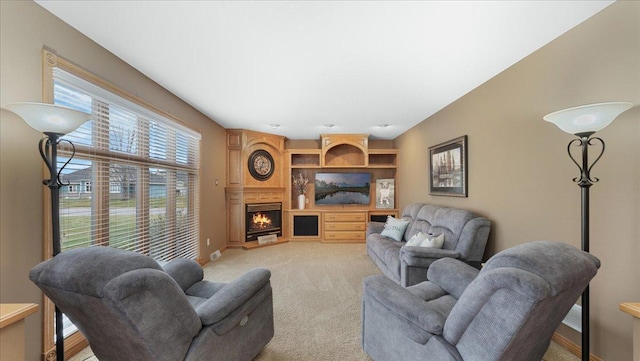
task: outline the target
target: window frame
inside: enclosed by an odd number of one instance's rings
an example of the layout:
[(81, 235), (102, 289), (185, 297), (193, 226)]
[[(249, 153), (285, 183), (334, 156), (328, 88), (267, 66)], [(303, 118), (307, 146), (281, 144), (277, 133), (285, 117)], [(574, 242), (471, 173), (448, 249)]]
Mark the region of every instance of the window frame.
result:
[[(107, 92), (114, 94), (131, 102), (149, 112), (157, 114), (196, 134), (201, 134), (198, 130), (168, 113), (125, 91), (51, 52), (44, 48), (42, 52), (43, 80), (43, 102), (54, 104), (54, 69), (58, 68), (64, 71), (91, 83)], [(43, 360), (55, 359), (55, 336), (54, 313), (55, 307), (49, 299), (43, 296)], [(49, 259), (53, 253), (51, 227), (51, 198), (44, 195), (43, 230), (43, 259)], [(87, 192), (87, 187), (94, 190), (99, 189), (107, 190), (99, 193), (96, 205), (100, 209), (106, 209), (108, 218), (109, 198), (111, 185), (96, 184), (92, 181), (72, 185), (77, 195)], [(79, 331), (65, 337), (65, 359), (77, 353), (89, 344)], [(199, 197), (200, 191), (200, 182), (197, 180), (195, 192), (191, 197)], [(194, 201), (195, 212), (200, 213), (202, 208), (198, 201)], [(196, 168), (201, 169), (202, 156), (195, 159)], [(49, 178), (47, 167), (43, 163), (43, 174)], [(61, 153), (71, 150), (60, 144)], [(200, 259), (201, 251), (198, 241), (197, 252), (197, 258)], [(199, 233), (201, 225), (198, 220), (196, 226)], [(201, 177), (199, 171), (197, 177)]]

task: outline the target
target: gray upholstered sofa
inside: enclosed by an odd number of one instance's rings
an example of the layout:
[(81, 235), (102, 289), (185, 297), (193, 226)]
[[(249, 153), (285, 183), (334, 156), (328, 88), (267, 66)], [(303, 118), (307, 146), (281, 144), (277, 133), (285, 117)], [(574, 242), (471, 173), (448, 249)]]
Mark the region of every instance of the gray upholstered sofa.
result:
[[(418, 203), (414, 203), (405, 207), (401, 217), (410, 221), (402, 240), (398, 242), (388, 237), (381, 235), (385, 224), (381, 222), (370, 222), (367, 229), (366, 246), (368, 255), (383, 273), (387, 277), (405, 287), (419, 283), (427, 279), (427, 269), (435, 261), (444, 257), (460, 259), (476, 267), (480, 266), (490, 230), (491, 224), (486, 218), (474, 216), (471, 212), (465, 210)], [(405, 246), (406, 241), (419, 232), (445, 234), (443, 249)]]
[(272, 292), (269, 270), (257, 268), (249, 271), (229, 283), (219, 283), (203, 280), (203, 270), (194, 260), (176, 259), (162, 267), (151, 258), (137, 253), (108, 247), (97, 246), (66, 251), (34, 267), (29, 274), (30, 278), (69, 318), (87, 339), (95, 355), (102, 361), (116, 360), (159, 361), (193, 360), (246, 361), (253, 360), (274, 335)]
[(507, 249), (490, 258), (480, 271), (458, 260), (447, 258), (435, 261), (428, 271), (429, 280), (405, 289), (382, 275), (370, 276), (364, 280), (362, 319), (362, 346), (374, 361), (413, 360), (454, 361), (472, 360), (495, 361), (539, 361), (548, 348), (552, 334), (596, 273), (600, 263), (596, 257), (567, 244), (555, 242), (533, 242)]

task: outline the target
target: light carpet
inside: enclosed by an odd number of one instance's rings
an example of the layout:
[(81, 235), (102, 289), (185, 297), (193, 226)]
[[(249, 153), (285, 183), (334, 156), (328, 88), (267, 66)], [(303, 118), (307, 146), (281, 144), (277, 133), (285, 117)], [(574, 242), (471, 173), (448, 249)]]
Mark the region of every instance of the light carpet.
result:
[[(355, 361), (371, 359), (361, 349), (361, 305), (362, 281), (366, 276), (381, 273), (367, 256), (364, 244), (326, 244), (314, 242), (291, 242), (251, 250), (231, 249), (224, 252), (220, 258), (204, 266), (205, 278), (212, 281), (229, 282), (250, 269), (257, 267), (269, 268), (272, 273), (271, 281), (273, 290), (275, 336), (255, 360), (262, 361), (289, 360)], [(553, 343), (543, 360), (550, 361), (573, 361), (579, 359)], [(97, 360), (88, 349), (74, 357), (69, 361)]]

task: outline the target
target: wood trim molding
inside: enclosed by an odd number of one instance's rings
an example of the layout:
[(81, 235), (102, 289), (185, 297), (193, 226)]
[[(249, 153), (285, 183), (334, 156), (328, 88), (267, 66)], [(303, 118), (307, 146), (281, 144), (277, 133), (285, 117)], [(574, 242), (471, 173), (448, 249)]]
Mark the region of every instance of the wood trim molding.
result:
[[(42, 76), (42, 101), (46, 103), (53, 103), (54, 99), (53, 88), (53, 67), (60, 67), (75, 74), (83, 76), (87, 74), (91, 75), (91, 79), (97, 78), (84, 70), (59, 57), (54, 53), (44, 48), (42, 49)], [(46, 296), (43, 296), (43, 360), (50, 361), (56, 360), (55, 335), (55, 322), (54, 318), (55, 306)], [(51, 212), (44, 211), (43, 219), (43, 260), (51, 259), (53, 253), (51, 227)], [(69, 358), (88, 346), (88, 342), (80, 332), (75, 333), (65, 338), (65, 359)], [(45, 195), (43, 198), (43, 209), (48, 211), (51, 207), (51, 201), (50, 197)], [(49, 177), (48, 170), (43, 163), (43, 178)]]
[[(89, 345), (88, 341), (84, 337), (80, 332), (75, 332), (75, 333), (65, 338), (65, 344), (64, 355), (65, 359), (68, 359), (74, 355), (78, 353)], [(55, 345), (54, 343), (53, 346), (46, 349), (43, 355), (43, 361), (64, 361), (62, 360), (57, 360)]]
[[(556, 332), (552, 336), (552, 340), (575, 356), (581, 358), (581, 347), (563, 336)], [(604, 361), (600, 358), (590, 353), (590, 361)]]
[[(161, 109), (130, 93), (110, 83), (96, 75), (69, 61), (57, 55), (53, 50), (43, 47), (42, 52), (42, 102), (52, 104), (54, 101), (54, 87), (53, 76), (54, 68), (60, 68), (78, 77), (160, 115), (174, 122), (187, 129), (200, 133), (200, 130)], [(54, 305), (48, 298), (43, 296), (43, 338), (42, 351), (44, 360), (51, 361), (56, 359), (55, 344)], [(43, 260), (51, 259), (53, 253), (52, 244), (51, 223), (51, 201), (47, 190), (43, 187), (43, 207), (44, 211), (43, 218)], [(65, 338), (65, 359), (70, 357), (87, 346), (88, 342), (79, 331)], [(108, 206), (108, 193), (96, 196), (99, 203), (97, 207), (103, 208)], [(48, 170), (43, 162), (42, 167), (43, 180), (49, 177)], [(199, 159), (200, 165), (203, 159)], [(108, 212), (101, 212), (107, 215)]]
[(200, 129), (196, 128), (164, 110), (162, 110), (142, 99), (110, 83), (96, 75), (69, 61), (57, 55), (54, 51), (43, 48), (43, 93), (51, 95), (44, 97), (43, 101), (52, 103), (53, 99), (53, 88), (47, 86), (47, 82), (52, 83), (52, 68), (57, 67), (73, 74), (110, 92), (135, 103), (167, 118), (175, 122), (188, 129), (201, 133)]
[(327, 151), (331, 148), (338, 145), (346, 144), (351, 145), (362, 150), (365, 153), (368, 149), (368, 134), (321, 134), (321, 145), (323, 153)]

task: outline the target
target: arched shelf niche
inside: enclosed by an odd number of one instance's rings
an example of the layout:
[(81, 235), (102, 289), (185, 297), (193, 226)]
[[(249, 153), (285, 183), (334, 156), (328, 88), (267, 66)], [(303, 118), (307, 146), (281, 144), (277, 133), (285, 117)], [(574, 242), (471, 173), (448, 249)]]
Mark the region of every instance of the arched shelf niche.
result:
[(346, 135), (322, 135), (322, 167), (340, 168), (341, 167), (366, 167), (368, 163), (368, 135), (348, 134)]

